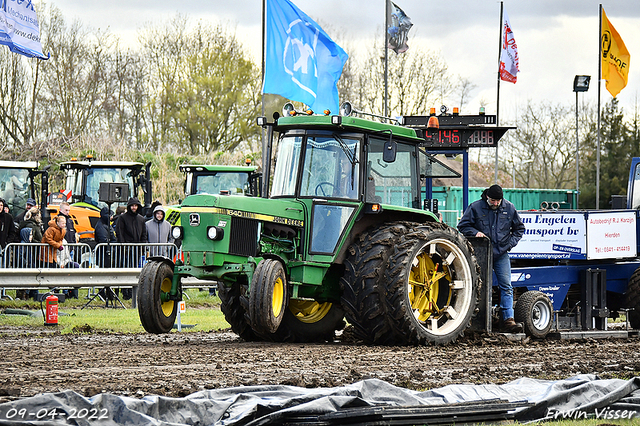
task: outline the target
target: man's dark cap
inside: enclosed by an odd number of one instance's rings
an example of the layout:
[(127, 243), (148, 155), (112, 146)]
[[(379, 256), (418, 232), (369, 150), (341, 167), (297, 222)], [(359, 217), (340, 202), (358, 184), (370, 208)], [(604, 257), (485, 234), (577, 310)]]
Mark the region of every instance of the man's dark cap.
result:
[(26, 202), (26, 206), (27, 205), (35, 206), (36, 205), (36, 201), (32, 198), (28, 198)]
[(503, 190), (499, 185), (495, 184), (488, 188), (486, 195), (490, 198), (497, 200), (503, 199)]

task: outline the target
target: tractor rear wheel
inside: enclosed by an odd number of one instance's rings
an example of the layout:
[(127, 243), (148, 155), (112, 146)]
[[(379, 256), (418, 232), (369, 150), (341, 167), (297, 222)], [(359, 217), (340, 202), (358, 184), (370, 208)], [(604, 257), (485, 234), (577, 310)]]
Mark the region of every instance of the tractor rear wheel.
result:
[(388, 265), (388, 259), (399, 239), (407, 230), (408, 226), (418, 226), (418, 224), (394, 223), (388, 223), (376, 228), (371, 228), (362, 233), (348, 250), (348, 255), (344, 262), (345, 271), (340, 281), (342, 296), (341, 302), (348, 323), (352, 325), (355, 336), (369, 343), (383, 343), (386, 335), (390, 334), (390, 315), (384, 308), (386, 287), (382, 284), (384, 272)]
[(542, 339), (548, 334), (552, 326), (553, 308), (552, 304), (548, 296), (540, 291), (526, 291), (517, 299), (514, 311), (515, 321), (524, 324), (524, 330), (526, 334), (532, 337)]
[(251, 284), (249, 298), (249, 316), (251, 327), (256, 333), (263, 335), (268, 335), (276, 332), (282, 321), (286, 310), (288, 296), (286, 275), (284, 267), (280, 261), (273, 259), (263, 259), (257, 266), (254, 272)]
[(626, 293), (625, 291), (626, 307), (632, 309), (634, 309), (627, 312), (630, 325), (633, 329), (640, 329), (640, 267), (634, 271), (634, 272), (629, 280)]
[(139, 315), (142, 325), (147, 332), (157, 334), (167, 333), (172, 329), (175, 322), (178, 306), (177, 302), (168, 298), (171, 289), (173, 277), (173, 269), (166, 262), (155, 261), (151, 260), (144, 265), (140, 274), (138, 288), (138, 296), (137, 300)]
[(279, 328), (274, 334), (263, 336), (268, 340), (278, 342), (302, 343), (315, 342), (332, 341), (335, 336), (335, 331), (344, 328), (344, 312), (338, 303), (327, 302), (321, 303), (311, 300), (298, 300), (294, 299), (289, 301)]
[(382, 284), (385, 286), (385, 299), (390, 325), (389, 329), (379, 333), (377, 342), (387, 344), (446, 344), (454, 341), (461, 336), (469, 325), (476, 308), (481, 284), (479, 268), (470, 245), (455, 229), (439, 223), (431, 223), (419, 226), (402, 236), (394, 247)]
[(244, 341), (256, 341), (256, 335), (246, 320), (246, 312), (241, 302), (242, 293), (246, 287), (236, 280), (235, 282), (220, 282), (217, 288), (219, 296), (221, 300), (221, 310), (224, 315), (226, 321), (230, 324), (232, 331), (240, 336)]

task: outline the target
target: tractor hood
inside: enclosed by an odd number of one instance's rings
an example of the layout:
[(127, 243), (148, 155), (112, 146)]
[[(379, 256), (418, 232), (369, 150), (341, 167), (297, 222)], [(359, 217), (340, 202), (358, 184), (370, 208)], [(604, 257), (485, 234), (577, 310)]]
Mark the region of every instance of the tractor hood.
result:
[[(274, 200), (254, 197), (241, 197), (225, 195), (207, 195), (203, 194), (188, 196), (182, 204), (181, 214), (189, 214), (194, 212), (203, 213), (216, 213), (222, 215), (227, 215), (233, 217), (239, 217), (300, 227), (304, 226), (304, 206), (301, 202), (290, 199), (279, 199), (276, 203)], [(181, 222), (185, 223), (184, 218)]]

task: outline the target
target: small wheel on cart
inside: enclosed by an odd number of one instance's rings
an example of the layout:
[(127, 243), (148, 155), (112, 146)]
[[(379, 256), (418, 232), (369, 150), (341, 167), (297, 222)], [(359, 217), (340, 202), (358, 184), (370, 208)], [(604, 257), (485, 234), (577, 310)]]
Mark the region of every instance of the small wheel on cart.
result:
[(551, 328), (553, 319), (553, 306), (548, 296), (540, 291), (527, 291), (517, 299), (514, 311), (515, 321), (524, 324), (524, 330), (527, 335), (536, 338), (544, 338), (549, 332)]

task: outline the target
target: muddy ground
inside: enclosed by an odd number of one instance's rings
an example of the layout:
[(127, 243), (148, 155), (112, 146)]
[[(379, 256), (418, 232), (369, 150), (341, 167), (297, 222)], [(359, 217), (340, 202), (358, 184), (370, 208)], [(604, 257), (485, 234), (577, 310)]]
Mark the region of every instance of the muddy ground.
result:
[(203, 333), (173, 333), (159, 336), (147, 334), (98, 334), (94, 333), (63, 335), (44, 327), (40, 329), (8, 327), (0, 327), (0, 402), (44, 392), (72, 390), (88, 396), (103, 392), (138, 397), (153, 394), (179, 397), (204, 389), (249, 385), (282, 384), (310, 387), (345, 385), (366, 378), (378, 378), (398, 386), (420, 390), (460, 383), (503, 383), (522, 377), (561, 379), (584, 373), (593, 373), (602, 378), (630, 378), (640, 374), (640, 339), (612, 340), (536, 341), (511, 342), (500, 335), (473, 334), (454, 345), (442, 347), (390, 347), (366, 346), (350, 338), (348, 330), (332, 343), (318, 344), (281, 344), (244, 342), (230, 331)]

